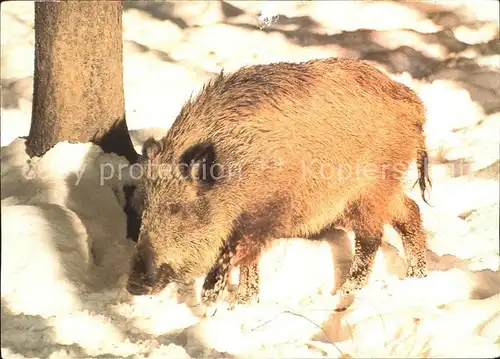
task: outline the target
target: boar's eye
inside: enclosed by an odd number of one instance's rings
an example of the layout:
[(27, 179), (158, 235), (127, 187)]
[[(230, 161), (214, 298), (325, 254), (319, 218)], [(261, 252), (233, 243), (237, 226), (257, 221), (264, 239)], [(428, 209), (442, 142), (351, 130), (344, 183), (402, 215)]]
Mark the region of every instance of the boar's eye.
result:
[(209, 184), (213, 184), (219, 176), (218, 166), (216, 164), (216, 156), (214, 147), (211, 143), (203, 142), (189, 147), (181, 156), (179, 165), (182, 176), (187, 179)]
[(180, 210), (180, 205), (176, 203), (167, 203), (166, 205), (166, 209), (168, 214), (173, 215), (177, 214)]

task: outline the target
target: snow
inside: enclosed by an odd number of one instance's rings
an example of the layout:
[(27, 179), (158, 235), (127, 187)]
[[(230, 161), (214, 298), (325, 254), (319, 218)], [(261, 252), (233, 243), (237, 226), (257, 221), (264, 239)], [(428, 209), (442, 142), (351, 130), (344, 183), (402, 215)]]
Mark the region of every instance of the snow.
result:
[[(261, 303), (228, 311), (223, 302), (212, 317), (199, 304), (202, 277), (190, 286), (170, 285), (157, 296), (133, 297), (124, 289), (134, 243), (126, 237), (123, 186), (135, 183), (128, 162), (123, 157), (104, 153), (94, 144), (59, 143), (40, 158), (27, 158), (23, 136), (28, 135), (31, 112), (31, 96), (21, 92), (17, 104), (3, 104), (13, 87), (4, 87), (4, 78), (32, 82), (32, 3), (15, 1), (2, 7), (1, 225), (2, 250), (1, 285), (1, 349), (3, 358), (189, 358), (292, 357), (296, 358), (401, 357), (498, 357), (500, 353), (499, 161), (500, 113), (487, 113), (458, 82), (451, 79), (415, 80), (408, 72), (389, 75), (415, 89), (427, 105), (428, 121), (426, 128), (433, 183), (430, 199), (432, 207), (425, 204), (414, 187), (415, 167), (408, 174), (408, 193), (420, 205), (428, 242), (429, 277), (421, 279), (405, 279), (405, 258), (400, 238), (391, 226), (385, 228), (384, 243), (377, 255), (369, 284), (358, 293), (346, 311), (334, 312), (339, 299), (330, 293), (340, 285), (349, 268), (353, 249), (353, 234), (332, 229), (317, 240), (279, 239), (261, 260)], [(208, 12), (188, 20), (200, 28), (181, 29), (171, 21), (152, 16), (137, 8), (124, 11), (125, 74), (126, 111), (131, 137), (137, 152), (149, 135), (159, 138), (167, 131), (184, 99), (223, 65), (228, 71), (244, 64), (329, 56), (340, 50), (327, 44), (302, 47), (287, 41), (283, 34), (258, 32), (221, 23), (212, 1)], [(302, 2), (261, 5), (250, 2), (232, 2), (246, 11), (240, 21), (257, 24), (257, 15), (273, 20), (268, 30), (281, 23), (275, 15), (298, 16), (307, 13), (330, 32), (363, 28), (390, 30), (405, 28), (429, 33), (439, 29), (416, 8), (382, 1), (359, 8), (355, 2), (340, 4), (333, 13), (326, 2)], [(471, 45), (491, 40), (491, 23), (473, 31), (464, 24), (458, 34)], [(486, 21), (499, 11), (490, 1), (491, 11), (478, 7), (470, 13)], [(168, 62), (160, 60), (137, 44), (168, 53), (175, 61)], [(181, 18), (201, 4), (180, 7), (173, 14)], [(212, 55), (201, 54), (210, 48)], [(466, 9), (457, 2), (456, 9)]]
[[(133, 183), (126, 160), (115, 155), (105, 154), (95, 145), (59, 143), (41, 158), (29, 159), (25, 152), (24, 139), (16, 139), (1, 151), (2, 175), (2, 348), (4, 358), (21, 351), (25, 357), (126, 356), (194, 357), (226, 354), (247, 356), (339, 357), (343, 352), (354, 357), (455, 356), (493, 357), (500, 351), (500, 285), (498, 249), (498, 181), (481, 179), (450, 183), (463, 178), (438, 181), (435, 185), (434, 208), (422, 206), (429, 242), (429, 266), (432, 271), (428, 279), (402, 279), (405, 269), (404, 257), (398, 235), (390, 227), (386, 228), (386, 243), (378, 254), (369, 286), (363, 289), (345, 312), (335, 313), (336, 298), (328, 293), (338, 285), (348, 269), (353, 244), (352, 235), (338, 230), (325, 234), (321, 241), (282, 238), (261, 260), (262, 285), (261, 303), (229, 312), (222, 305), (213, 317), (203, 317), (198, 304), (201, 278), (183, 303), (179, 303), (174, 286), (169, 287), (157, 297), (131, 297), (124, 288), (133, 242), (126, 239), (121, 185)], [(461, 201), (450, 203), (449, 198), (459, 193)], [(458, 216), (466, 211), (474, 211), (463, 220)]]

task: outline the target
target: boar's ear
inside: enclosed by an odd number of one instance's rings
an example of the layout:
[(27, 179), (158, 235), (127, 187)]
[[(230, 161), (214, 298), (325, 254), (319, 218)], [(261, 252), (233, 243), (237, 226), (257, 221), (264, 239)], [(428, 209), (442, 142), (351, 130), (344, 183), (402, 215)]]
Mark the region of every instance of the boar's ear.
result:
[(161, 145), (159, 141), (157, 141), (152, 137), (150, 137), (144, 142), (142, 152), (142, 158), (145, 159), (152, 159), (158, 155), (161, 151)]
[(183, 154), (180, 159), (180, 169), (181, 173), (185, 178), (207, 184), (213, 184), (218, 176), (217, 166), (215, 166), (216, 162), (216, 156), (213, 144), (206, 142), (196, 144), (188, 148)]

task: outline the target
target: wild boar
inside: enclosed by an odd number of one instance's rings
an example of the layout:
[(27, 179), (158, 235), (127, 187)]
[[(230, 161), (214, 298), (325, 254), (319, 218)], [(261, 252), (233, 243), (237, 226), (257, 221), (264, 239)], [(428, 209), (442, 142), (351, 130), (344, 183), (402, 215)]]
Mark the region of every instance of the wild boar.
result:
[(142, 223), (127, 287), (130, 294), (139, 295), (156, 293), (172, 282), (187, 282), (195, 276), (207, 275), (203, 289), (203, 300), (207, 305), (217, 300), (225, 287), (228, 269), (234, 265), (240, 266), (240, 283), (232, 300), (243, 304), (258, 294), (258, 276), (256, 265), (261, 252), (271, 240), (278, 238), (310, 237), (331, 226), (342, 226), (355, 232), (355, 248), (351, 269), (340, 293), (349, 293), (364, 286), (368, 279), (376, 253), (381, 244), (384, 224), (391, 224), (402, 237), (408, 267), (407, 276), (426, 277), (426, 243), (418, 205), (404, 193), (402, 181), (412, 161), (417, 160), (420, 189), (423, 197), (429, 182), (424, 134), (425, 109), (417, 95), (406, 86), (397, 82), (366, 62), (352, 59), (330, 58), (297, 63), (278, 63), (243, 67), (230, 75), (222, 73), (203, 87), (197, 97), (186, 102), (166, 135), (159, 142), (151, 138), (145, 143), (141, 159), (143, 174), (138, 191)]

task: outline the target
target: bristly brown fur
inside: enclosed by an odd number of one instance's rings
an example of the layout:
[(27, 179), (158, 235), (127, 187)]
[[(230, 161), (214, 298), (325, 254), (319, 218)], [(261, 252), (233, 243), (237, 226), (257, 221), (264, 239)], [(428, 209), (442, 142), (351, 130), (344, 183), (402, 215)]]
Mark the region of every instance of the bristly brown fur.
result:
[[(393, 224), (404, 240), (408, 263), (408, 275), (425, 276), (425, 242), (418, 206), (404, 194), (401, 181), (411, 162), (416, 160), (419, 168), (419, 184), (423, 196), (428, 182), (427, 157), (422, 129), (425, 123), (425, 110), (421, 101), (411, 89), (393, 80), (365, 62), (351, 59), (330, 58), (299, 63), (280, 63), (245, 67), (231, 74), (222, 73), (204, 86), (197, 97), (186, 102), (168, 133), (159, 141), (149, 140), (141, 158), (146, 172), (140, 186), (141, 199), (137, 201), (143, 209), (137, 257), (141, 258), (140, 241), (150, 243), (154, 263), (133, 268), (152, 268), (144, 275), (130, 274), (134, 278), (160, 279), (159, 267), (163, 265), (162, 283), (187, 280), (196, 275), (208, 274), (204, 287), (204, 302), (216, 300), (226, 284), (226, 278), (230, 265), (241, 265), (246, 276), (255, 275), (255, 264), (267, 243), (279, 237), (310, 237), (335, 224), (354, 229), (356, 243), (352, 269), (341, 291), (348, 292), (362, 287), (366, 282), (382, 238), (382, 228), (385, 223)], [(237, 300), (247, 300), (256, 293), (244, 293), (247, 289), (258, 290), (258, 285), (242, 283)]]

